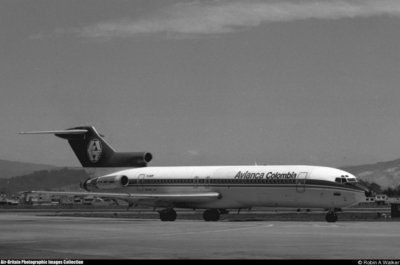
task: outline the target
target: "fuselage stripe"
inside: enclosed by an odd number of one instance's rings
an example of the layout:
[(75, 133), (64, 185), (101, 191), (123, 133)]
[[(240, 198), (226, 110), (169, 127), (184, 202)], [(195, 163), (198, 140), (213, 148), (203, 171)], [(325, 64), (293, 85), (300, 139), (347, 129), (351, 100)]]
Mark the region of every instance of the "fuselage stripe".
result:
[(177, 183), (155, 184), (149, 184), (129, 184), (129, 187), (145, 188), (148, 187), (185, 187), (200, 188), (198, 187), (214, 188), (218, 187), (219, 188), (223, 187), (228, 188), (235, 188), (242, 187), (240, 188), (249, 187), (255, 187), (262, 188), (260, 187), (275, 188), (284, 188), (305, 189), (315, 189), (319, 188), (322, 189), (337, 190), (348, 191), (352, 191), (365, 192), (358, 188), (344, 187), (333, 185), (299, 184), (252, 184), (254, 183), (248, 184), (200, 184), (196, 185), (183, 183)]

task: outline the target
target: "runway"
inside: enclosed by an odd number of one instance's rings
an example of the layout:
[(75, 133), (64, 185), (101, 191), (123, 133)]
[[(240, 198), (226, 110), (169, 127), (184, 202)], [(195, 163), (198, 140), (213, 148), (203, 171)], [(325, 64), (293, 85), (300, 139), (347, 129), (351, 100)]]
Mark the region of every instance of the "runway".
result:
[(400, 226), (398, 222), (338, 222), (333, 224), (324, 222), (260, 221), (230, 222), (232, 221), (208, 222), (197, 220), (178, 220), (174, 222), (163, 222), (154, 219), (96, 218), (56, 216), (40, 216), (36, 213), (9, 213), (1, 212), (0, 217), (0, 259), (22, 258), (27, 259), (59, 259), (63, 258), (76, 259), (399, 259)]

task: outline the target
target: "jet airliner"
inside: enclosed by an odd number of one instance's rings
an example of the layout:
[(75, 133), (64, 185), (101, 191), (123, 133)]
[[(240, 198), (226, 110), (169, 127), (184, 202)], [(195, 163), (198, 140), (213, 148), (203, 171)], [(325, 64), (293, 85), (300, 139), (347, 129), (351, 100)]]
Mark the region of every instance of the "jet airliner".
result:
[(158, 210), (161, 221), (175, 221), (177, 217), (176, 208), (202, 209), (204, 221), (218, 221), (221, 214), (226, 213), (230, 210), (257, 207), (277, 207), (320, 208), (329, 209), (326, 215), (326, 221), (335, 223), (338, 219), (336, 212), (337, 209), (353, 206), (364, 200), (369, 190), (359, 184), (355, 176), (345, 171), (328, 167), (298, 165), (260, 166), (204, 166), (182, 167), (146, 167), (152, 159), (152, 154), (148, 152), (116, 152), (96, 130), (93, 126), (82, 126), (63, 130), (22, 132), (19, 134), (53, 134), (68, 141), (75, 154), (84, 168), (111, 168), (115, 171), (105, 175), (89, 178), (80, 185), (86, 191), (70, 192), (33, 191), (37, 193), (83, 196), (90, 195), (105, 198), (126, 200), (130, 206), (137, 205), (150, 206)]

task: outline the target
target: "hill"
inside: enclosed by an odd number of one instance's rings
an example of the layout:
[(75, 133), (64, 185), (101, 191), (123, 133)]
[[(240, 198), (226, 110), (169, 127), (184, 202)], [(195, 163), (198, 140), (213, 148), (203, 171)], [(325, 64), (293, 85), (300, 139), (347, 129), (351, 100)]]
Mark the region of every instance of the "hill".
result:
[(78, 189), (79, 183), (83, 181), (89, 177), (83, 169), (73, 169), (63, 168), (63, 169), (44, 171), (38, 171), (27, 175), (9, 178), (10, 179), (0, 179), (0, 193), (6, 193), (6, 194), (19, 192), (19, 191), (42, 190), (57, 190), (68, 186), (68, 189), (64, 189), (62, 190)]
[(0, 160), (0, 179), (9, 178), (16, 176), (20, 176), (32, 173), (36, 171), (47, 170), (57, 169), (58, 167), (53, 166), (49, 165), (37, 164), (21, 162), (10, 161), (4, 160)]
[(394, 188), (400, 186), (400, 159), (391, 161), (365, 165), (341, 167), (341, 169), (353, 174), (362, 180), (371, 183), (375, 183), (379, 185), (383, 188)]

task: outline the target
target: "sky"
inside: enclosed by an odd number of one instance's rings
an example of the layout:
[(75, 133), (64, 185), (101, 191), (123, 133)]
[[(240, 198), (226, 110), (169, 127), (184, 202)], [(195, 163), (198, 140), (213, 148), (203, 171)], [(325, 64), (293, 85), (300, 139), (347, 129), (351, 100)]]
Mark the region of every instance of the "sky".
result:
[(17, 135), (19, 131), (64, 129), (82, 125), (93, 125), (117, 151), (147, 151), (153, 154), (152, 166), (235, 165), (270, 164), (302, 164), (340, 167), (400, 159), (400, 0), (285, 0), (281, 1), (241, 0), (131, 0), (0, 0), (0, 159), (65, 166), (80, 167), (78, 161), (65, 141), (50, 135)]

